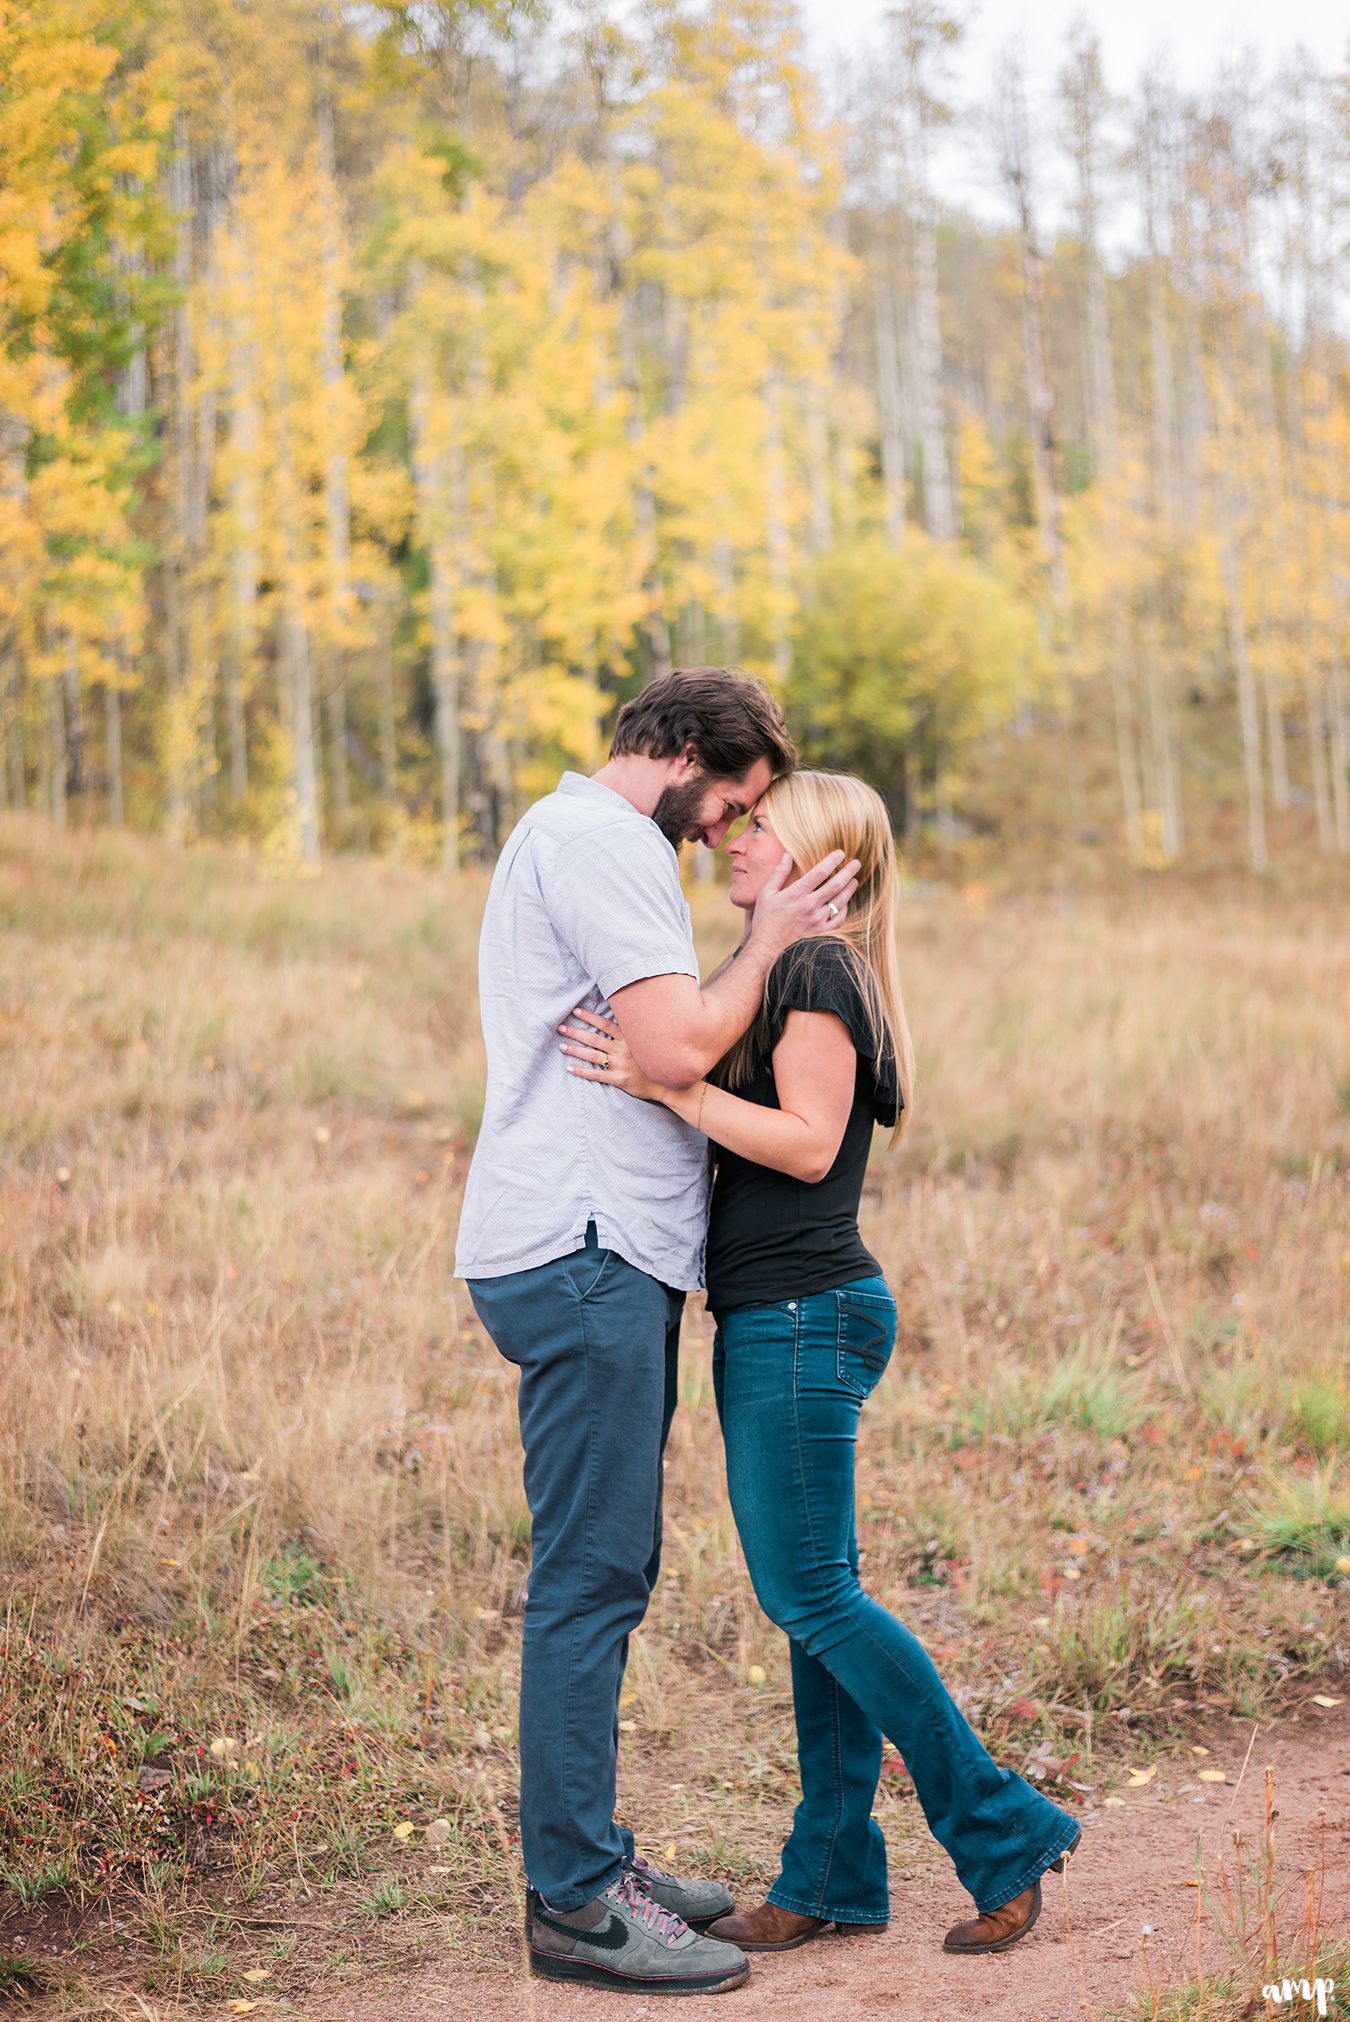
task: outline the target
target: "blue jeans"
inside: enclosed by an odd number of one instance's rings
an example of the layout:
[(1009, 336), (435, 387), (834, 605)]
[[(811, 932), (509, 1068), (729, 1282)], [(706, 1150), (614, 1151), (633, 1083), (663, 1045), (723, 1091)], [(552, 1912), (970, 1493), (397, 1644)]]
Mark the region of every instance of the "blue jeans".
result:
[(896, 1307), (883, 1278), (871, 1277), (804, 1299), (730, 1311), (716, 1333), (713, 1380), (725, 1441), (730, 1500), (754, 1589), (766, 1614), (789, 1636), (802, 1796), (769, 1900), (801, 1914), (848, 1922), (884, 1922), (889, 1914), (885, 1840), (871, 1815), (885, 1734), (902, 1754), (929, 1828), (948, 1853), (980, 1912), (1000, 1907), (1036, 1880), (1075, 1837), (1079, 1823), (1022, 1778), (994, 1763), (953, 1700), (918, 1638), (865, 1592), (859, 1581), (854, 1515), (854, 1455), (861, 1408), (887, 1366), (896, 1336)]
[(527, 1878), (555, 1909), (571, 1911), (606, 1889), (635, 1848), (631, 1834), (614, 1823), (619, 1701), (630, 1635), (642, 1619), (659, 1570), (663, 1453), (677, 1395), (678, 1340), (684, 1296), (637, 1269), (612, 1250), (599, 1248), (593, 1221), (583, 1249), (537, 1268), (468, 1284), (473, 1304), (499, 1351), (520, 1369), (518, 1400), (526, 1495), (532, 1518), (532, 1557), (523, 1630), (520, 1702), (520, 1835)]

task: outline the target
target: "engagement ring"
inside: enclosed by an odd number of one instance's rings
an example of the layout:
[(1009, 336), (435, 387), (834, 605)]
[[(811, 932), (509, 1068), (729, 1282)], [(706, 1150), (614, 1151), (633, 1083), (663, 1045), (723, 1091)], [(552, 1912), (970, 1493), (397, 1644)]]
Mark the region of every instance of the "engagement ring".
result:
[(839, 917), (839, 908), (832, 900), (826, 903), (826, 909), (832, 919)]

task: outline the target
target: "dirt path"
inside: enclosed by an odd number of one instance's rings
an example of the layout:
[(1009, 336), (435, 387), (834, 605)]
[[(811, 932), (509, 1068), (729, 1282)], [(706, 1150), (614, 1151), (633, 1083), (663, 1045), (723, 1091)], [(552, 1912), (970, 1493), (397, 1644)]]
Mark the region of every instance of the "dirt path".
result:
[[(1221, 1851), (1235, 1880), (1232, 1831), (1240, 1828), (1255, 1859), (1264, 1829), (1266, 1765), (1276, 1772), (1279, 1934), (1292, 1939), (1305, 1902), (1301, 1868), (1323, 1859), (1322, 1928), (1350, 1939), (1350, 1700), (1336, 1711), (1308, 1710), (1271, 1729), (1248, 1724), (1208, 1737), (1211, 1753), (1196, 1765), (1227, 1772), (1228, 1785), (1198, 1784), (1182, 1761), (1162, 1761), (1152, 1784), (1118, 1792), (1125, 1802), (1086, 1812), (1082, 1848), (1065, 1877), (1051, 1876), (1037, 1930), (1006, 1954), (966, 1962), (943, 1955), (940, 1939), (952, 1920), (972, 1913), (942, 1853), (893, 1881), (891, 1926), (875, 1938), (819, 1940), (794, 1952), (758, 1958), (750, 1982), (709, 2013), (733, 2022), (846, 2022), (875, 2015), (902, 2022), (940, 2022), (977, 2013), (983, 2022), (1056, 2022), (1128, 2008), (1135, 1993), (1176, 1986), (1196, 1977), (1198, 1891), (1185, 1882), (1196, 1874), (1199, 1842), (1208, 1892), (1217, 1879)], [(447, 1955), (433, 1968), (362, 1980), (302, 2005), (316, 2022), (628, 2022), (671, 2014), (670, 2001), (554, 1986), (531, 1978), (508, 1941), (494, 1947), (486, 1933), (477, 1956)], [(1232, 1971), (1239, 1962), (1216, 1890), (1198, 1906), (1204, 1971)], [(1350, 1985), (1330, 2012), (1350, 2012)], [(1289, 2013), (1315, 2014), (1315, 2006), (1297, 2004)], [(1261, 1973), (1252, 1971), (1252, 1992), (1259, 1994)]]

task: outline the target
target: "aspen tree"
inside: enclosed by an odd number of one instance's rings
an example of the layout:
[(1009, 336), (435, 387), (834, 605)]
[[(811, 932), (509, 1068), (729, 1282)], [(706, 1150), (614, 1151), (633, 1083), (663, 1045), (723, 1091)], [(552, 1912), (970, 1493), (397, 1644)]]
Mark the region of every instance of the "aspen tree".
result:
[(955, 515), (942, 409), (942, 344), (936, 236), (937, 204), (932, 185), (931, 154), (933, 132), (951, 123), (952, 109), (941, 94), (947, 81), (947, 58), (962, 36), (959, 21), (933, 0), (906, 0), (888, 14), (888, 51), (894, 76), (885, 80), (892, 107), (890, 133), (901, 183), (901, 199), (911, 222), (914, 252), (914, 387), (925, 526), (938, 539), (950, 539), (955, 533)]
[[(1121, 537), (1117, 416), (1104, 269), (1101, 260), (1098, 225), (1103, 147), (1102, 127), (1113, 107), (1102, 76), (1099, 41), (1080, 22), (1071, 34), (1069, 60), (1061, 72), (1059, 89), (1064, 118), (1064, 138), (1076, 170), (1076, 212), (1083, 271), (1083, 336), (1087, 424), (1108, 560), (1114, 575)], [(1107, 590), (1106, 656), (1108, 660), (1127, 845), (1133, 857), (1142, 855), (1142, 800), (1131, 639), (1123, 587), (1117, 578)]]
[(355, 606), (351, 578), (351, 525), (345, 405), (346, 379), (342, 357), (343, 271), (341, 251), (340, 194), (336, 176), (332, 105), (326, 99), (318, 108), (319, 187), (322, 224), (322, 295), (321, 366), (329, 447), (325, 470), (325, 505), (328, 553), (330, 618), (325, 690), (335, 814), (340, 825), (347, 823), (351, 804), (347, 756), (347, 703), (348, 638)]
[(1145, 75), (1132, 155), (1138, 174), (1147, 267), (1147, 338), (1150, 396), (1151, 501), (1155, 530), (1144, 647), (1149, 736), (1161, 818), (1161, 848), (1168, 862), (1179, 858), (1183, 837), (1181, 797), (1171, 669), (1177, 660), (1176, 596), (1171, 586), (1176, 565), (1178, 484), (1173, 346), (1169, 307), (1170, 272), (1162, 241), (1163, 221), (1171, 207), (1174, 112), (1159, 73)]

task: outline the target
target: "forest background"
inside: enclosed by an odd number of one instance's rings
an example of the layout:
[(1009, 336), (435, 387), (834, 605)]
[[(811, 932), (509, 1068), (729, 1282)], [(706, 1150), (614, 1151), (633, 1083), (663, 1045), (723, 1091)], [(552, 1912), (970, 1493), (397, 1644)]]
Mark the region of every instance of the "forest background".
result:
[[(1052, 799), (1067, 823), (1156, 867), (1208, 849), (1264, 868), (1272, 845), (1350, 855), (1350, 692), (1344, 664), (1350, 524), (1344, 479), (1350, 412), (1337, 280), (1350, 184), (1346, 81), (1294, 51), (1273, 79), (1235, 62), (1200, 97), (1174, 87), (1161, 60), (1125, 100), (1109, 92), (1092, 30), (1073, 32), (1051, 98), (1031, 103), (1017, 55), (1005, 56), (982, 103), (953, 104), (948, 76), (961, 25), (930, 0), (889, 10), (872, 47), (821, 83), (785, 0), (624, 11), (290, 0), (262, 12), (221, 0), (57, 0), (5, 9), (0, 37), (0, 802), (192, 835), (241, 836), (296, 867), (342, 846), (486, 862), (520, 808), (567, 764), (595, 765), (617, 702), (670, 664), (742, 663), (781, 687), (809, 758), (868, 769), (911, 846), (1006, 826), (1010, 809), (971, 786), (1006, 732), (1064, 731)], [(1002, 229), (945, 205), (934, 151), (958, 132), (1007, 197)], [(1071, 191), (1069, 228), (1048, 236), (1046, 178)]]
[[(1157, 1959), (1178, 2016), (1230, 2022), (1277, 1968), (1350, 1972), (1269, 1841), (1233, 1923), (1212, 1861), (1256, 1728), (1344, 1718), (1350, 1665), (1350, 1059), (1347, 354), (1343, 325), (1350, 130), (1347, 78), (1293, 53), (1275, 73), (1219, 64), (1201, 97), (1157, 69), (1118, 99), (1085, 27), (1039, 96), (1010, 57), (975, 97), (954, 94), (957, 21), (921, 0), (895, 8), (851, 68), (814, 75), (781, 0), (568, 13), (392, 0), (0, 0), (0, 1989), (75, 2018), (292, 2010), (320, 2022), (384, 2013), (374, 1969), (421, 1963), (430, 2012), (472, 2013), (520, 1964), (514, 1705), (529, 1533), (510, 1380), (453, 1277), (453, 1227), (483, 1099), (473, 951), (492, 858), (516, 813), (567, 765), (594, 766), (619, 702), (667, 664), (738, 662), (778, 687), (806, 757), (875, 779), (903, 840), (901, 955), (921, 1068), (911, 1133), (868, 1173), (862, 1228), (897, 1292), (902, 1331), (860, 1461), (859, 1533), (870, 1589), (914, 1624), (993, 1752), (1125, 1843), (1170, 1819), (1208, 1832), (1202, 1915), (1233, 1976), (1186, 1993), (1196, 1946)], [(797, 1790), (786, 1648), (753, 1603), (726, 1502), (705, 1312), (690, 1300), (669, 1461), (664, 1571), (624, 1685), (623, 1801), (656, 1858), (762, 1890)], [(1143, 1939), (1121, 1951), (1147, 1891), (1194, 1881), (1189, 1850), (1073, 1907), (1092, 2015), (1162, 2015)], [(948, 1919), (966, 1907), (891, 1751), (876, 1801), (909, 1902)], [(701, 958), (716, 965), (737, 924), (711, 874), (689, 888)], [(953, 144), (1003, 193), (1004, 223), (943, 201)], [(1047, 1917), (1027, 1954), (1051, 2015), (1071, 1982)]]

